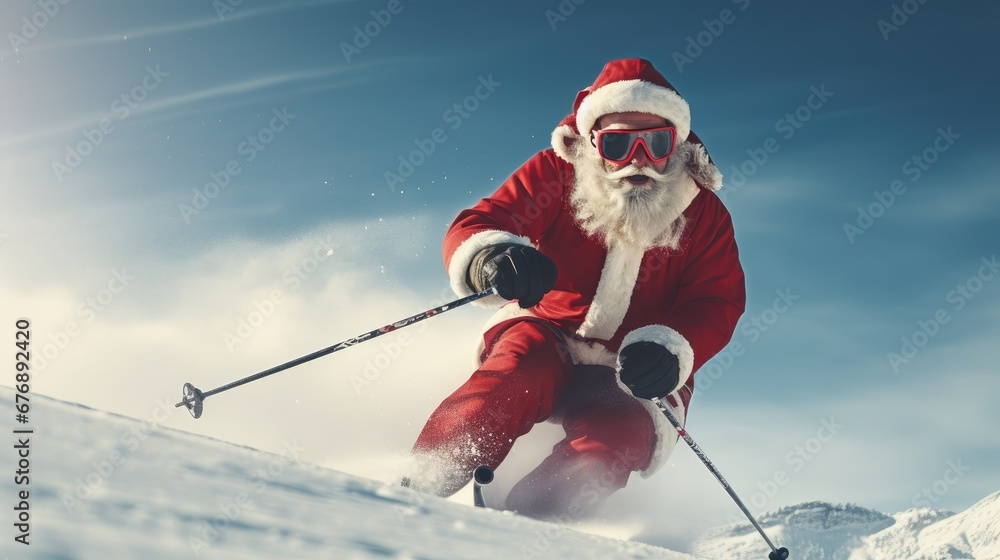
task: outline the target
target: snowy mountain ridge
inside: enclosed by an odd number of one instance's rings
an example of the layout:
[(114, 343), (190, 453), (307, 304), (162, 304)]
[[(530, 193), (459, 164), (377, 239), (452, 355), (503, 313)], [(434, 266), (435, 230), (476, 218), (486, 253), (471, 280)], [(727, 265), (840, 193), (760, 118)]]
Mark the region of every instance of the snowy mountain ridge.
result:
[[(860, 560), (901, 560), (1000, 559), (1000, 492), (996, 492), (960, 514), (927, 508), (913, 508), (891, 516), (851, 504), (837, 505), (824, 502), (809, 502), (787, 507), (760, 515), (758, 521), (774, 542), (790, 549), (793, 558)], [(766, 556), (766, 551), (755, 529), (747, 522), (714, 529), (706, 533), (694, 544), (693, 551), (699, 557), (726, 559), (758, 559)]]
[[(672, 560), (766, 558), (767, 548), (748, 524), (723, 527), (703, 535), (689, 555), (641, 543), (603, 537), (502, 512), (475, 508), (298, 461), (299, 443), (288, 441), (282, 455), (262, 451), (32, 394), (31, 461), (29, 546), (16, 543), (9, 534), (0, 546), (0, 557), (59, 560), (96, 558), (199, 559), (308, 558), (426, 560), (475, 559), (661, 559)], [(790, 549), (793, 559), (895, 560), (1000, 559), (1000, 491), (958, 514), (927, 509), (913, 509), (891, 516), (857, 506), (810, 502), (760, 515), (760, 521), (775, 542)], [(0, 417), (15, 417), (13, 390), (0, 386)], [(4, 477), (3, 494), (11, 502), (24, 487), (15, 484), (14, 477)]]
[[(786, 507), (757, 516), (762, 526), (777, 526), (796, 527), (804, 529), (825, 530), (854, 525), (877, 525), (884, 522), (886, 527), (893, 523), (893, 518), (883, 513), (851, 504), (844, 505), (815, 501)], [(748, 534), (757, 534), (756, 530), (748, 523), (740, 523), (719, 527), (709, 531), (703, 538), (710, 540), (742, 536)]]

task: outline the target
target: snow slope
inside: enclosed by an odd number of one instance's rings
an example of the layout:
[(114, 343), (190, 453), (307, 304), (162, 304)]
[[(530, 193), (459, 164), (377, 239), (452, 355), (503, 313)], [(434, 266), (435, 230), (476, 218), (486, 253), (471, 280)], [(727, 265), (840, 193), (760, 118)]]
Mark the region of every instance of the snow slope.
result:
[[(0, 549), (2, 559), (223, 559), (288, 558), (433, 560), (538, 558), (586, 560), (663, 559), (766, 559), (767, 547), (748, 524), (723, 527), (703, 536), (694, 546), (694, 556), (634, 542), (616, 540), (490, 510), (482, 510), (297, 461), (302, 450), (296, 441), (284, 442), (285, 453), (277, 455), (159, 426), (153, 418), (141, 421), (39, 396), (31, 395), (30, 485), (15, 485), (17, 434), (12, 434), (0, 455), (0, 464), (6, 465), (0, 510), (7, 512)], [(891, 516), (863, 508), (815, 502), (793, 506), (760, 516), (761, 523), (775, 542), (790, 549), (794, 560), (879, 560), (1000, 559), (1000, 491), (959, 514), (927, 509), (913, 509)], [(30, 491), (30, 546), (14, 542), (17, 491)], [(13, 390), (0, 386), (0, 417), (16, 430)]]
[[(14, 485), (15, 440), (0, 453), (0, 463), (8, 466), (2, 483), (3, 539), (0, 543), (0, 558), (91, 559), (313, 559), (493, 559), (539, 558), (691, 560), (690, 556), (642, 544), (600, 537), (499, 512), (475, 508), (296, 461), (298, 442), (286, 442), (284, 455), (271, 454), (92, 409), (31, 394), (30, 477), (30, 546), (15, 543), (12, 527), (15, 492), (27, 487)], [(14, 427), (13, 391), (0, 386), (0, 417)]]

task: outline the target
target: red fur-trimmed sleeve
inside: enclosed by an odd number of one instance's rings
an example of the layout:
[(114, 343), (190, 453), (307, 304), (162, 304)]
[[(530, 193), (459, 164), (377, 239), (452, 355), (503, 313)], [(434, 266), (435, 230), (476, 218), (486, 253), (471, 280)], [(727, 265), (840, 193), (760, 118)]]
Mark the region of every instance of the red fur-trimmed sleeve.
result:
[[(478, 202), (475, 206), (460, 213), (449, 228), (444, 240), (443, 255), (452, 288), (460, 296), (472, 294), (472, 289), (466, 282), (466, 275), (469, 265), (476, 254), (485, 247), (499, 243), (514, 243), (531, 246), (537, 243), (563, 209), (563, 194), (571, 176), (570, 165), (557, 158), (551, 149), (536, 154), (504, 182), (494, 194)], [(501, 299), (495, 296), (493, 303), (502, 303)]]

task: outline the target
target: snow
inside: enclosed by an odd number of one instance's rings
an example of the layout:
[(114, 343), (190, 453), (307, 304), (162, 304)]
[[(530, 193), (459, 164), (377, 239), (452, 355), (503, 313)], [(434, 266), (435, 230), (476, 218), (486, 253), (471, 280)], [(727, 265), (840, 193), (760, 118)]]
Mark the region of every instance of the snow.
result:
[[(302, 449), (296, 440), (283, 442), (284, 453), (273, 454), (161, 426), (154, 419), (138, 420), (31, 394), (30, 484), (16, 486), (11, 467), (2, 482), (7, 531), (0, 547), (0, 558), (81, 559), (97, 558), (164, 559), (193, 558), (220, 559), (289, 558), (432, 560), (545, 558), (600, 559), (665, 559), (669, 560), (766, 558), (768, 549), (748, 523), (711, 530), (695, 543), (692, 555), (630, 541), (620, 540), (424, 495), (407, 489), (301, 462)], [(891, 516), (857, 506), (810, 502), (759, 516), (772, 541), (791, 550), (791, 559), (899, 560), (1000, 559), (1000, 491), (959, 514), (929, 509), (912, 509)], [(30, 546), (15, 543), (12, 528), (16, 491), (30, 490)], [(14, 423), (13, 390), (0, 386), (0, 416)], [(22, 435), (12, 434), (1, 462), (13, 466), (17, 457), (12, 447)]]
[[(835, 506), (820, 502), (811, 502), (783, 509), (759, 516), (758, 521), (772, 540), (778, 546), (784, 546), (795, 553), (792, 557), (801, 558), (815, 556), (822, 550), (828, 557), (847, 558), (851, 551), (861, 545), (862, 538), (891, 526), (894, 522), (891, 517), (875, 511), (853, 506)], [(760, 558), (762, 549), (765, 557), (767, 549), (758, 533), (748, 524), (741, 524), (730, 527), (717, 529), (705, 535), (694, 547), (697, 554), (713, 558)]]
[[(284, 454), (272, 454), (37, 395), (31, 395), (31, 419), (36, 433), (31, 435), (30, 546), (13, 543), (10, 524), (0, 548), (0, 557), (60, 559), (121, 558), (149, 560), (194, 558), (219, 559), (289, 558), (435, 560), (439, 559), (592, 558), (690, 560), (691, 556), (639, 543), (611, 539), (495, 511), (476, 508), (300, 462), (295, 458), (301, 451), (296, 441), (286, 442)], [(13, 391), (0, 386), (0, 417), (14, 421)], [(10, 503), (18, 489), (13, 476), (4, 476), (2, 496)], [(3, 463), (11, 465), (13, 451), (7, 445)], [(11, 520), (11, 503), (0, 504)]]
[[(927, 508), (913, 508), (892, 516), (853, 505), (836, 505), (820, 502), (803, 503), (760, 516), (759, 522), (774, 542), (789, 549), (793, 559), (852, 560), (941, 560), (960, 559), (993, 560), (1000, 559), (1000, 491), (989, 496), (960, 514)], [(694, 544), (694, 553), (699, 557), (740, 560), (765, 558), (768, 550), (754, 529), (747, 523), (712, 530)]]
[(978, 559), (1000, 559), (1000, 491), (987, 497), (958, 515), (945, 515), (941, 512), (924, 508), (909, 510), (897, 516), (898, 536), (888, 531), (886, 535), (876, 535), (867, 542), (865, 547), (854, 554), (850, 560), (893, 560), (897, 558), (909, 558), (923, 560), (971, 558)]

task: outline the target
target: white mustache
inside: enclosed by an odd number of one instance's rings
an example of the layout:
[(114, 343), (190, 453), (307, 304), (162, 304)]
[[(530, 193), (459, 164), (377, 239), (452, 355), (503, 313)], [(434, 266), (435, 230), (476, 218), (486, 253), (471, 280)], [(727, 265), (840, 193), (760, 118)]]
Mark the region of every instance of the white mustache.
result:
[(663, 180), (667, 177), (667, 173), (659, 173), (650, 167), (639, 168), (632, 164), (629, 165), (617, 171), (607, 173), (607, 178), (612, 181), (620, 181), (630, 176), (639, 175), (650, 177), (654, 180)]

